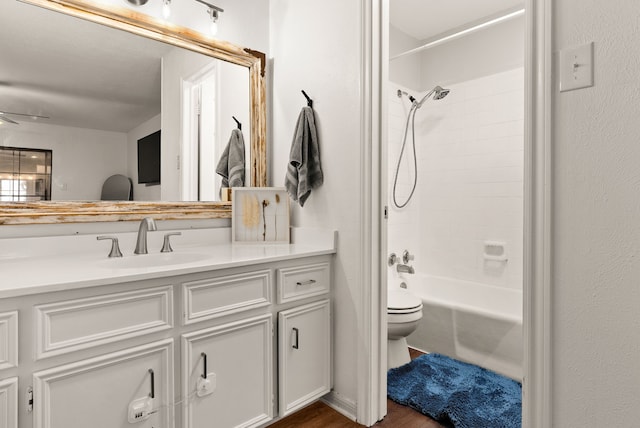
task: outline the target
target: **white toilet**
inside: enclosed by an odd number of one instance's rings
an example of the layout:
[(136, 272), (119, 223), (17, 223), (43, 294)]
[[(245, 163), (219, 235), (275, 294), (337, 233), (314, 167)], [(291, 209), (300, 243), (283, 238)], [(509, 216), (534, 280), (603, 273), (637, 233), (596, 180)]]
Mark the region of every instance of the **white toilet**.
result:
[(387, 311), (388, 321), (388, 369), (398, 367), (410, 362), (410, 357), (406, 337), (412, 333), (417, 328), (419, 320), (422, 318), (422, 300), (404, 289), (400, 288), (388, 289)]

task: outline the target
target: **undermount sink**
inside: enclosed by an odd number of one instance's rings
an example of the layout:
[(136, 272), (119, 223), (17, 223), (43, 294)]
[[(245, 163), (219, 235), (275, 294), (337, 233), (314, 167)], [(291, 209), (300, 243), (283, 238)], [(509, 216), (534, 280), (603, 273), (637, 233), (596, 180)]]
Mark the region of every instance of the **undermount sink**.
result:
[(163, 267), (184, 264), (195, 263), (210, 258), (210, 254), (200, 253), (194, 253), (172, 252), (170, 253), (161, 253), (127, 256), (120, 258), (111, 258), (100, 262), (100, 266), (111, 269), (133, 269), (144, 268)]

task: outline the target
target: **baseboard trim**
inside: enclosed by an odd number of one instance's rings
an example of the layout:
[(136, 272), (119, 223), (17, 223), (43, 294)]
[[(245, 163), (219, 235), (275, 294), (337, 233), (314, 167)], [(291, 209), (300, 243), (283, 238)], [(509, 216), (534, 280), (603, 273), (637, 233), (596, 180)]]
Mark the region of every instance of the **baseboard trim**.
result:
[(337, 393), (333, 391), (322, 397), (321, 401), (344, 416), (354, 421), (357, 421), (357, 407), (356, 403), (341, 396)]

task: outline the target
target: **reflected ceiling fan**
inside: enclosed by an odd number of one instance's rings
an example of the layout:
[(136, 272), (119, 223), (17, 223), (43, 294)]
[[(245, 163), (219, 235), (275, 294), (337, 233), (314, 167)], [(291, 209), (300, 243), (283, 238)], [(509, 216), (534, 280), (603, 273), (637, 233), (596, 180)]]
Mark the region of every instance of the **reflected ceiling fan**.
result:
[(32, 114), (16, 113), (14, 112), (0, 111), (0, 123), (4, 122), (18, 125), (20, 123), (8, 116), (17, 116), (21, 118), (29, 118), (33, 120), (44, 119), (49, 119), (51, 117)]

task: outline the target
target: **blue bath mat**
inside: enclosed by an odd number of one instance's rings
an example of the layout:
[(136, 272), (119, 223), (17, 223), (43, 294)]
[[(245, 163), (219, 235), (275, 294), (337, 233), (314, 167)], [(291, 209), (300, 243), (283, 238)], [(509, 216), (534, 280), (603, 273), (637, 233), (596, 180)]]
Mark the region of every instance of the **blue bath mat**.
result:
[(521, 384), (515, 381), (483, 368), (456, 360), (440, 354), (424, 354), (405, 365), (388, 371), (388, 397), (399, 404), (406, 405), (428, 416), (444, 425), (460, 428), (521, 428)]

